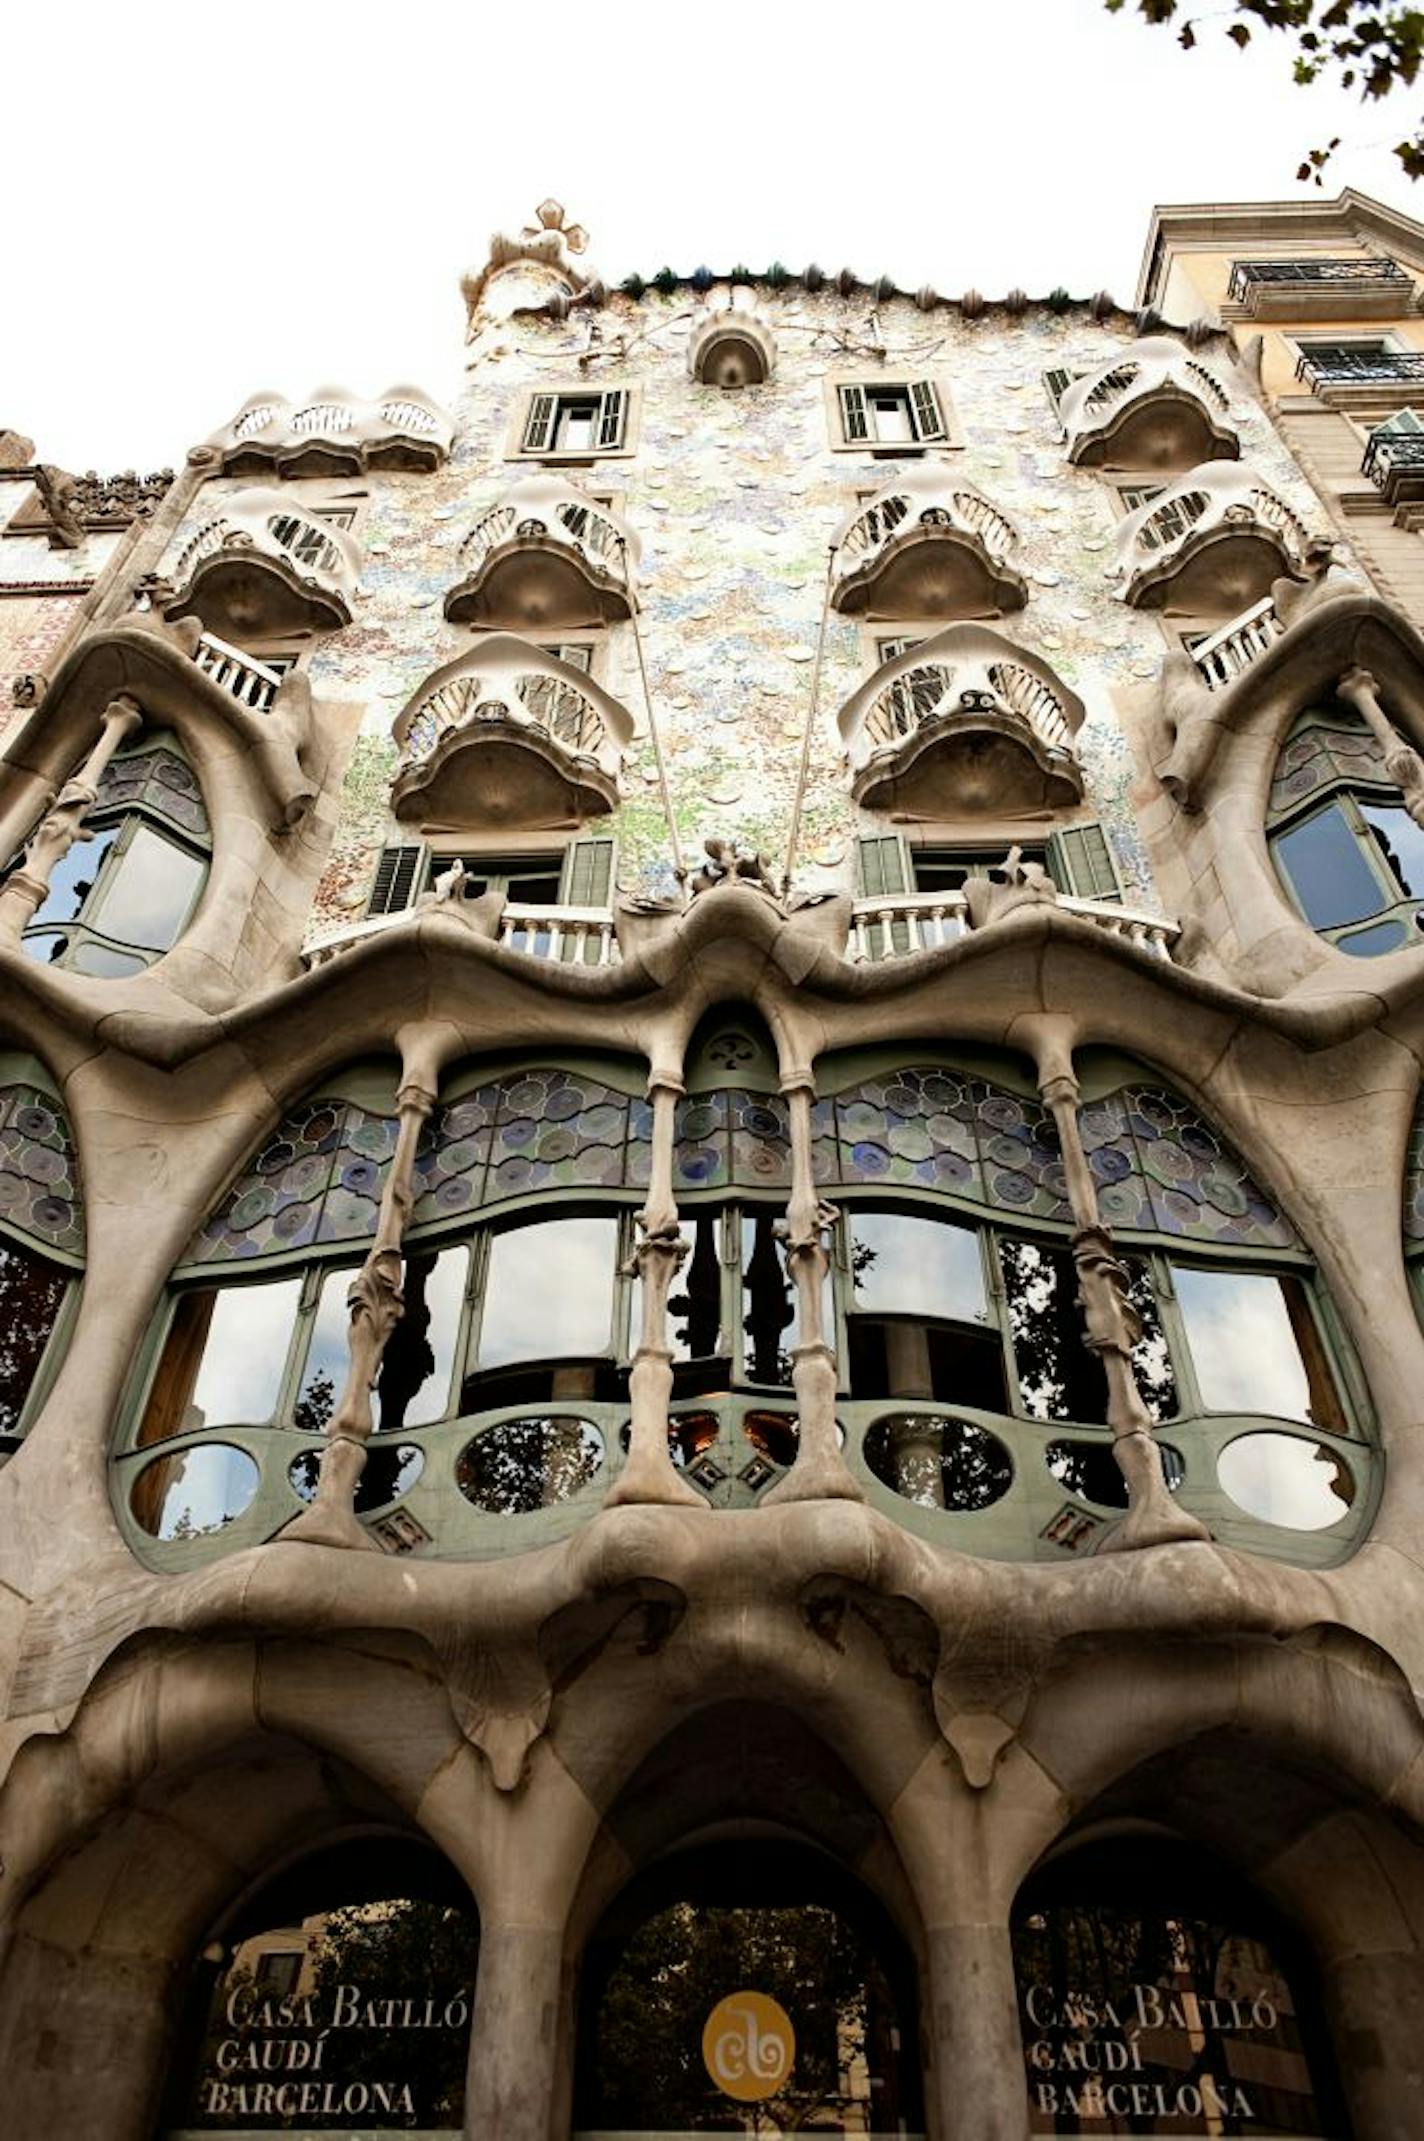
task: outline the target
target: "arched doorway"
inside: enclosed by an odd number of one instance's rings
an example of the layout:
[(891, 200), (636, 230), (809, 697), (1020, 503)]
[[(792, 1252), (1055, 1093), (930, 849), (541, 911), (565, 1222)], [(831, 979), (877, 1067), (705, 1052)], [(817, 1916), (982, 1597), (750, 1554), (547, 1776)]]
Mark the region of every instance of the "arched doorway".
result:
[(576, 2141), (616, 2135), (799, 2135), (919, 2136), (924, 2126), (915, 1956), (901, 1927), (912, 1910), (892, 1846), (873, 1807), (838, 1757), (789, 1711), (729, 1701), (699, 1712), (652, 1751), (605, 1818), (606, 1841), (641, 1869), (606, 1901), (584, 1945), (579, 1985), (573, 2117)]
[(1013, 1943), (1033, 2134), (1042, 2135), (1320, 2136), (1339, 2141), (1350, 2132), (1335, 2077), (1311, 1958), (1298, 1936), (1251, 1885), (1211, 1855), (1143, 1822), (1054, 1856), (1025, 1883), (1013, 1916)]
[(467, 1889), (442, 1856), (418, 1840), (381, 1831), (310, 1852), (277, 1871), (226, 1915), (203, 1946), (192, 1968), (158, 2129), (167, 2138), (212, 2133), (462, 2133), (469, 2031), (479, 1944), (478, 1918)]

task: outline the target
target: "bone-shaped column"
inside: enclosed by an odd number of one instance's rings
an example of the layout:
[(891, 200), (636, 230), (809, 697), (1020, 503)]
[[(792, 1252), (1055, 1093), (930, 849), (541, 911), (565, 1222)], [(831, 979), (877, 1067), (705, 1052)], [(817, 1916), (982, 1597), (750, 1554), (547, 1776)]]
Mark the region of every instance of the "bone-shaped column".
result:
[(1371, 731), (1380, 749), (1389, 776), (1400, 788), (1406, 810), (1415, 822), (1424, 825), (1424, 763), (1419, 754), (1399, 733), (1380, 703), (1376, 678), (1363, 668), (1356, 665), (1339, 678), (1336, 693), (1359, 714)]
[(765, 1503), (833, 1498), (863, 1500), (862, 1492), (847, 1468), (839, 1446), (836, 1419), (836, 1355), (824, 1322), (824, 1292), (831, 1261), (827, 1241), (841, 1214), (819, 1197), (813, 1177), (811, 1116), (815, 1089), (809, 1069), (788, 1074), (782, 1082), (789, 1113), (792, 1183), (786, 1218), (778, 1227), (797, 1300), (798, 1342), (792, 1350), (792, 1380), (798, 1407), (798, 1449), (791, 1470), (764, 1496)]
[(142, 711), (133, 699), (123, 694), (111, 702), (104, 713), (101, 734), (78, 772), (51, 798), (45, 814), (26, 845), (23, 861), (0, 888), (0, 941), (17, 942), (49, 890), (53, 870), (78, 840), (90, 837), (85, 828), (86, 815), (95, 802), (102, 775), (122, 741), (142, 724)]
[(328, 1423), (315, 1496), (308, 1507), (282, 1529), (280, 1538), (362, 1549), (381, 1550), (354, 1516), (355, 1491), (366, 1464), (374, 1420), (371, 1396), (389, 1339), (404, 1310), (402, 1287), (402, 1241), (415, 1200), (414, 1169), (420, 1136), (435, 1103), (439, 1075), (429, 1035), (418, 1031), (408, 1038), (401, 1035), (402, 1069), (397, 1098), (399, 1124), (396, 1145), (380, 1203), (376, 1229), (367, 1257), (349, 1288), (348, 1369), (341, 1395)]
[(1152, 1421), (1137, 1383), (1131, 1356), (1141, 1328), (1128, 1299), (1126, 1269), (1114, 1252), (1110, 1231), (1100, 1217), (1093, 1175), (1081, 1141), (1078, 1122), (1079, 1089), (1069, 1041), (1057, 1027), (1041, 1029), (1036, 1037), (1039, 1089), (1057, 1128), (1075, 1226), (1071, 1246), (1077, 1273), (1087, 1348), (1101, 1358), (1107, 1383), (1107, 1417), (1115, 1437), (1113, 1449), (1128, 1488), (1128, 1513), (1103, 1536), (1098, 1551), (1116, 1551), (1176, 1541), (1210, 1539), (1208, 1527), (1174, 1500), (1166, 1485)]
[(653, 1064), (647, 1089), (653, 1112), (648, 1200), (636, 1217), (638, 1238), (628, 1270), (640, 1279), (641, 1326), (630, 1372), (630, 1439), (626, 1463), (605, 1498), (605, 1507), (629, 1503), (672, 1503), (705, 1506), (694, 1488), (678, 1475), (669, 1451), (669, 1404), (673, 1386), (672, 1349), (668, 1341), (668, 1300), (674, 1279), (688, 1252), (682, 1236), (672, 1182), (676, 1104), (684, 1089), (679, 1071)]

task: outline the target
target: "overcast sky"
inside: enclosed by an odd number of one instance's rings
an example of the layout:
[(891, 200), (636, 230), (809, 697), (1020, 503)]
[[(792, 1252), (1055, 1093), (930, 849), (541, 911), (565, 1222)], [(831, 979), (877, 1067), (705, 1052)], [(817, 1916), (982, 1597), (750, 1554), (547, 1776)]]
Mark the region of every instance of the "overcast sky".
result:
[(1293, 173), (1306, 147), (1344, 135), (1328, 191), (1350, 184), (1424, 217), (1424, 184), (1412, 188), (1387, 150), (1412, 126), (1416, 98), (1363, 108), (1351, 97), (1292, 86), (1287, 43), (1262, 32), (1245, 55), (1217, 36), (1223, 0), (1206, 0), (1200, 48), (1183, 55), (1170, 32), (1104, 13), (1100, 0), (908, 0), (895, 6), (778, 0), (708, 11), (678, 0), (525, 0), (525, 4), (146, 0), (144, 6), (26, 0), (6, 18), (0, 127), (11, 183), (0, 300), (0, 421), (31, 435), (43, 457), (75, 469), (172, 464), (261, 387), (300, 396), (329, 383), (369, 394), (408, 381), (448, 399), (459, 385), (463, 321), (457, 278), (496, 228), (517, 228), (549, 193), (592, 233), (591, 260), (610, 283), (635, 269), (819, 264), (957, 292), (1106, 288), (1130, 302), (1153, 201), (1301, 197)]

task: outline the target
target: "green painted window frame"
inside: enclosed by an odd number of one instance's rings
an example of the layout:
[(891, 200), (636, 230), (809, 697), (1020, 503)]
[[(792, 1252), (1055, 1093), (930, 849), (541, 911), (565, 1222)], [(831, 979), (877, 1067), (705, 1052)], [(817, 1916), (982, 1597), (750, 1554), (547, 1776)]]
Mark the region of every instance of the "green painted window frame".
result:
[[(64, 939), (64, 954), (50, 962), (62, 970), (71, 970), (74, 948), (91, 942), (139, 960), (145, 968), (154, 965), (181, 941), (203, 900), (211, 871), (212, 845), (211, 830), (203, 837), (180, 825), (145, 797), (105, 808), (99, 799), (84, 817), (85, 831), (95, 834), (116, 827), (118, 832), (76, 914), (65, 922), (28, 924), (21, 941), (29, 945)], [(85, 918), (90, 913), (99, 914), (141, 827), (146, 827), (184, 855), (202, 862), (202, 871), (170, 945), (159, 949), (134, 945), (110, 935)], [(116, 752), (110, 763), (115, 769), (160, 752), (179, 759), (193, 770), (177, 738), (168, 730), (141, 736), (127, 749)], [(23, 859), (23, 845), (10, 865), (17, 868)]]
[[(1296, 811), (1276, 817), (1267, 830), (1267, 845), (1277, 878), (1303, 923), (1324, 941), (1342, 948), (1352, 938), (1395, 920), (1411, 925), (1417, 917), (1424, 917), (1424, 896), (1407, 893), (1395, 877), (1360, 807), (1360, 798), (1394, 808), (1403, 807), (1400, 789), (1386, 783), (1336, 781), (1323, 784)], [(1320, 928), (1310, 921), (1303, 892), (1279, 846), (1283, 838), (1332, 810), (1338, 810), (1381, 893), (1381, 905), (1370, 914), (1345, 923)], [(1424, 934), (1416, 929), (1414, 939), (1392, 949), (1409, 950), (1424, 946)]]

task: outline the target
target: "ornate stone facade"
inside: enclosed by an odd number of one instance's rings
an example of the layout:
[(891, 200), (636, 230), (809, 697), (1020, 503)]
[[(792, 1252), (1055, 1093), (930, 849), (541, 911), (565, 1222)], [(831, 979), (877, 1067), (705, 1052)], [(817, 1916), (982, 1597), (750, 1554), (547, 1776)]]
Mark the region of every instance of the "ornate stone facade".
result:
[[(466, 379), (449, 414), (423, 394), (256, 396), (119, 535), (51, 482), (46, 527), (0, 529), (27, 620), (0, 644), (19, 681), (0, 765), (0, 1319), (0, 2045), (16, 2129), (108, 2141), (215, 2132), (462, 2133), (514, 2141), (725, 2131), (1023, 2141), (1029, 2133), (1283, 2133), (1396, 2141), (1424, 2130), (1421, 1180), (1424, 640), (1281, 432), (1279, 399), (1222, 305), (1124, 312), (1107, 300), (945, 300), (813, 271), (601, 281), (553, 202), (466, 278)], [(1424, 230), (1405, 226), (1395, 250), (1424, 277)]]

